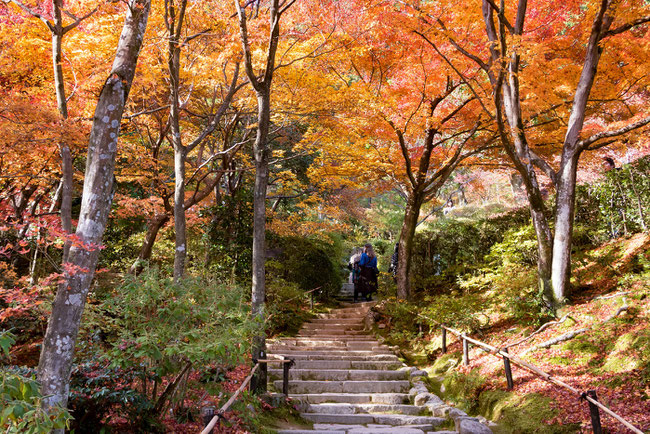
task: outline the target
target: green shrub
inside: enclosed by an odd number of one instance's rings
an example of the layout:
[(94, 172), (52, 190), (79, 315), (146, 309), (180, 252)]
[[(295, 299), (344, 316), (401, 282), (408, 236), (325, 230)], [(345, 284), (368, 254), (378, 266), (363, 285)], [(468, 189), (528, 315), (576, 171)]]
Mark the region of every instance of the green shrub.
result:
[(645, 157), (617, 169), (608, 171), (600, 181), (591, 184), (578, 186), (576, 200), (576, 222), (585, 225), (590, 228), (591, 237), (599, 242), (644, 230), (650, 225), (650, 216), (647, 211), (650, 207), (650, 157)]
[[(0, 370), (1, 379), (0, 386), (0, 428), (6, 434), (33, 434), (48, 433), (54, 429), (60, 429), (68, 426), (70, 415), (65, 409), (53, 408), (48, 415), (41, 408), (42, 396), (40, 392), (40, 384), (36, 381), (34, 373), (21, 368), (2, 366)], [(0, 355), (9, 356), (9, 349), (15, 341), (15, 337), (10, 331), (1, 331), (0, 336)]]
[(328, 296), (339, 292), (342, 282), (339, 258), (343, 256), (341, 246), (337, 243), (328, 244), (322, 240), (299, 237), (283, 237), (271, 236), (269, 240), (269, 247), (276, 252), (277, 257), (274, 266), (269, 268), (266, 278), (270, 280), (279, 279), (295, 283), (304, 291), (320, 287), (324, 296)]
[[(302, 324), (314, 316), (309, 311), (309, 299), (310, 295), (306, 295), (304, 290), (297, 285), (299, 284), (292, 282), (288, 282), (280, 278), (275, 278), (266, 282), (267, 300), (267, 333), (272, 336), (277, 334), (288, 335), (295, 335)], [(280, 265), (275, 261), (267, 261), (267, 267), (272, 269)]]
[(134, 388), (143, 373), (138, 370), (126, 370), (118, 368), (113, 368), (97, 363), (90, 362), (73, 366), (69, 401), (68, 405), (74, 418), (70, 428), (77, 434), (98, 432), (98, 427), (102, 426), (104, 418), (111, 412), (124, 416), (128, 420), (132, 431), (146, 433), (163, 432), (163, 429), (154, 412), (154, 403), (145, 395)]
[[(250, 337), (263, 326), (250, 319), (248, 288), (222, 285), (208, 279), (188, 276), (175, 284), (171, 278), (163, 276), (157, 269), (149, 269), (138, 277), (130, 276), (110, 297), (95, 306), (89, 305), (80, 338), (88, 355), (104, 354), (102, 368), (98, 369), (99, 379), (95, 382), (83, 366), (79, 367), (79, 387), (87, 390), (84, 394), (86, 401), (80, 400), (77, 408), (86, 407), (80, 414), (90, 414), (87, 419), (95, 419), (118, 400), (129, 400), (129, 405), (119, 409), (123, 417), (140, 421), (144, 431), (155, 428), (155, 419), (163, 414), (167, 407), (182, 404), (186, 390), (183, 386), (192, 370), (202, 370), (217, 364), (231, 365), (242, 361), (250, 351)], [(111, 384), (108, 377), (119, 374), (124, 383)], [(179, 380), (167, 393), (163, 392), (173, 379)]]

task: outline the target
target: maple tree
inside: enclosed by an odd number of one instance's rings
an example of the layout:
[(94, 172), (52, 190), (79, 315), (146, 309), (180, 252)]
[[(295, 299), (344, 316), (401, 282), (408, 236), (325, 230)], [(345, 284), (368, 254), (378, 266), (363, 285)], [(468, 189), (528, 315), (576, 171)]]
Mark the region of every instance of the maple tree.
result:
[[(650, 119), (639, 104), (638, 93), (643, 87), (642, 67), (634, 58), (624, 61), (620, 52), (609, 56), (606, 81), (612, 84), (594, 86), (603, 53), (608, 53), (606, 44), (618, 37), (630, 38), (624, 46), (634, 52), (634, 41), (644, 36), (628, 31), (650, 20), (646, 6), (609, 1), (591, 2), (581, 9), (577, 3), (549, 4), (530, 6), (526, 0), (507, 6), (484, 0), (481, 9), (471, 7), (463, 18), (446, 14), (436, 5), (429, 10), (411, 6), (431, 26), (428, 33), (447, 43), (446, 61), (483, 102), (482, 107), (496, 123), (504, 150), (523, 180), (538, 241), (538, 270), (541, 289), (549, 306), (561, 304), (569, 284), (571, 240), (573, 228), (576, 176), (581, 154), (610, 145), (617, 137), (650, 123)], [(540, 171), (549, 177), (557, 192), (554, 219), (554, 233), (546, 216), (547, 211), (538, 176)], [(628, 77), (613, 78), (616, 62), (625, 64)], [(469, 61), (479, 68), (468, 74), (462, 69)], [(587, 115), (590, 126), (603, 125), (596, 130), (583, 131)], [(583, 41), (586, 35), (586, 50), (576, 49), (576, 41)], [(543, 62), (551, 60), (553, 71), (543, 67)], [(549, 77), (541, 81), (534, 76), (541, 73)], [(468, 28), (481, 38), (468, 37)], [(436, 48), (436, 44), (423, 34), (423, 38)], [(552, 8), (558, 8), (554, 14), (545, 14)], [(568, 17), (575, 17), (576, 24)]]

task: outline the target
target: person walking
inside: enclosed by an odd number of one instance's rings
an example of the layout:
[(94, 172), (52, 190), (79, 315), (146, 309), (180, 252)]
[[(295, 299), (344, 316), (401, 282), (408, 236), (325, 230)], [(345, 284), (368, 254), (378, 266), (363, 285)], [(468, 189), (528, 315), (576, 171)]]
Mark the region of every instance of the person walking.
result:
[(360, 272), (361, 270), (359, 263), (362, 255), (362, 248), (355, 248), (352, 255), (349, 260), (348, 267), (350, 271), (349, 282), (353, 284), (354, 288), (354, 294), (353, 298), (354, 302), (357, 302), (359, 291), (360, 284), (359, 283)]
[(367, 301), (372, 301), (372, 293), (377, 292), (377, 276), (378, 272), (376, 255), (371, 244), (367, 243), (364, 247), (359, 263), (360, 269), (359, 284), (361, 295), (365, 297)]

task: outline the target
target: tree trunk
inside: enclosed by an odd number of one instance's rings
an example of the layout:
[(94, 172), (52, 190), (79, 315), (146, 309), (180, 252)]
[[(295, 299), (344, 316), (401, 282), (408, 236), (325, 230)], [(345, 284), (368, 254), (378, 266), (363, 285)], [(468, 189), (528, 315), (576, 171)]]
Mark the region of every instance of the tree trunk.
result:
[[(270, 91), (265, 88), (257, 92), (258, 108), (258, 125), (256, 139), (254, 145), (255, 171), (255, 178), (253, 204), (253, 237), (252, 260), (252, 315), (264, 320), (265, 294), (265, 251), (266, 207), (266, 194), (268, 183), (268, 160), (269, 156), (267, 140), (270, 123)], [(264, 331), (261, 335), (253, 339), (252, 357), (255, 359), (266, 358)], [(255, 389), (261, 392), (266, 391), (266, 367), (264, 363), (257, 372)]]
[(130, 273), (135, 274), (139, 274), (143, 268), (143, 263), (151, 258), (152, 250), (159, 231), (169, 220), (170, 216), (166, 213), (164, 214), (156, 214), (148, 223), (148, 228), (138, 258), (130, 268)]
[(406, 206), (405, 215), (400, 235), (399, 242), (397, 276), (397, 298), (407, 300), (411, 297), (410, 279), (409, 278), (410, 274), (411, 260), (414, 236), (422, 203), (422, 200), (415, 198), (411, 195), (409, 195)]
[(563, 304), (567, 289), (569, 284), (571, 272), (571, 257), (572, 241), (575, 207), (575, 202), (578, 155), (575, 155), (563, 165), (557, 188), (556, 206), (555, 227), (553, 245), (552, 268), (552, 282), (554, 301), (559, 304)]
[(111, 207), (115, 160), (121, 118), (134, 75), (150, 9), (150, 0), (130, 0), (128, 9), (111, 72), (101, 91), (95, 112), (89, 143), (80, 216), (76, 232), (80, 243), (71, 247), (64, 279), (57, 291), (43, 344), (39, 363), (38, 376), (44, 397), (42, 404), (46, 411), (55, 406), (66, 407), (69, 393), (69, 382), (76, 340), (83, 310), (98, 259), (99, 249)]
[(612, 23), (613, 17), (607, 13), (611, 3), (602, 1), (599, 11), (594, 19), (581, 74), (577, 85), (563, 146), (557, 185), (555, 229), (553, 252), (552, 275), (553, 292), (555, 301), (561, 303), (564, 299), (569, 283), (571, 268), (571, 251), (573, 224), (575, 209), (575, 193), (578, 161), (581, 151), (579, 141), (584, 122), (588, 100), (597, 72), (598, 65), (603, 48), (600, 44), (601, 39)]
[(542, 199), (540, 193), (539, 197), (535, 197), (535, 191), (528, 191), (527, 187), (527, 193), (533, 226), (536, 234), (538, 258), (537, 264), (538, 268), (537, 272), (538, 276), (538, 287), (544, 303), (549, 310), (554, 310), (557, 304), (553, 294), (551, 279), (552, 256), (553, 250), (553, 240), (547, 217), (546, 217)]
[(64, 241), (64, 246), (63, 250), (62, 263), (66, 263), (68, 260), (71, 243), (69, 236), (72, 234), (72, 202), (73, 180), (73, 169), (71, 152), (67, 144), (63, 143), (59, 144), (62, 161), (62, 178), (61, 201), (60, 211), (62, 226), (62, 228), (68, 236)]
[(185, 165), (186, 153), (185, 148), (181, 145), (177, 147), (175, 143), (174, 149), (175, 183), (174, 208), (175, 248), (174, 263), (174, 281), (177, 282), (182, 278), (185, 270), (186, 254), (186, 221), (184, 201), (185, 185)]
[[(62, 16), (63, 0), (53, 0), (54, 24), (51, 29), (52, 35), (52, 56), (55, 90), (58, 110), (63, 120), (68, 119), (68, 112), (67, 103), (62, 65), (62, 50), (63, 28)], [(66, 263), (68, 259), (71, 242), (69, 237), (72, 233), (72, 204), (73, 175), (72, 158), (70, 148), (66, 143), (62, 142), (58, 144), (62, 161), (61, 167), (62, 171), (63, 187), (61, 193), (61, 204), (60, 211), (62, 228), (68, 237), (64, 241), (64, 245), (62, 259), (62, 263)]]
[(186, 4), (186, 0), (181, 0), (178, 11), (173, 1), (167, 5), (169, 41), (168, 46), (168, 63), (170, 83), (170, 95), (171, 101), (170, 110), (171, 143), (174, 150), (174, 171), (175, 175), (174, 208), (175, 248), (173, 277), (176, 283), (184, 276), (187, 253), (186, 219), (185, 210), (185, 164), (188, 150), (182, 143), (180, 123), (180, 48), (179, 39), (184, 19)]

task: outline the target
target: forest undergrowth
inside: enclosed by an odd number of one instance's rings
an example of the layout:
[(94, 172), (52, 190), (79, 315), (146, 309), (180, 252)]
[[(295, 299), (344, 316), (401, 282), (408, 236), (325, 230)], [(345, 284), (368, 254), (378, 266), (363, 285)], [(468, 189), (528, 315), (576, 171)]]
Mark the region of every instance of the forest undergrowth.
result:
[[(400, 345), (405, 359), (429, 371), (432, 387), (447, 400), (473, 414), (480, 414), (500, 424), (499, 432), (592, 432), (587, 403), (569, 391), (556, 386), (521, 368), (513, 366), (514, 389), (508, 392), (503, 360), (470, 345), (470, 366), (462, 366), (462, 343), (450, 333), (447, 354), (442, 354), (440, 324), (445, 323), (497, 348), (509, 347), (510, 352), (581, 391), (596, 390), (600, 401), (642, 430), (650, 430), (650, 331), (650, 234), (642, 233), (618, 238), (593, 247), (579, 249), (575, 251), (573, 288), (565, 306), (553, 317), (542, 309), (535, 293), (534, 268), (527, 261), (527, 229), (509, 230), (501, 242), (493, 245), (482, 267), (457, 278), (448, 293), (430, 294), (420, 293), (421, 300), (404, 303), (389, 297), (377, 306), (378, 331), (392, 343)], [(603, 425), (608, 433), (629, 432), (617, 421), (601, 412)], [(445, 276), (433, 276), (442, 281)]]

